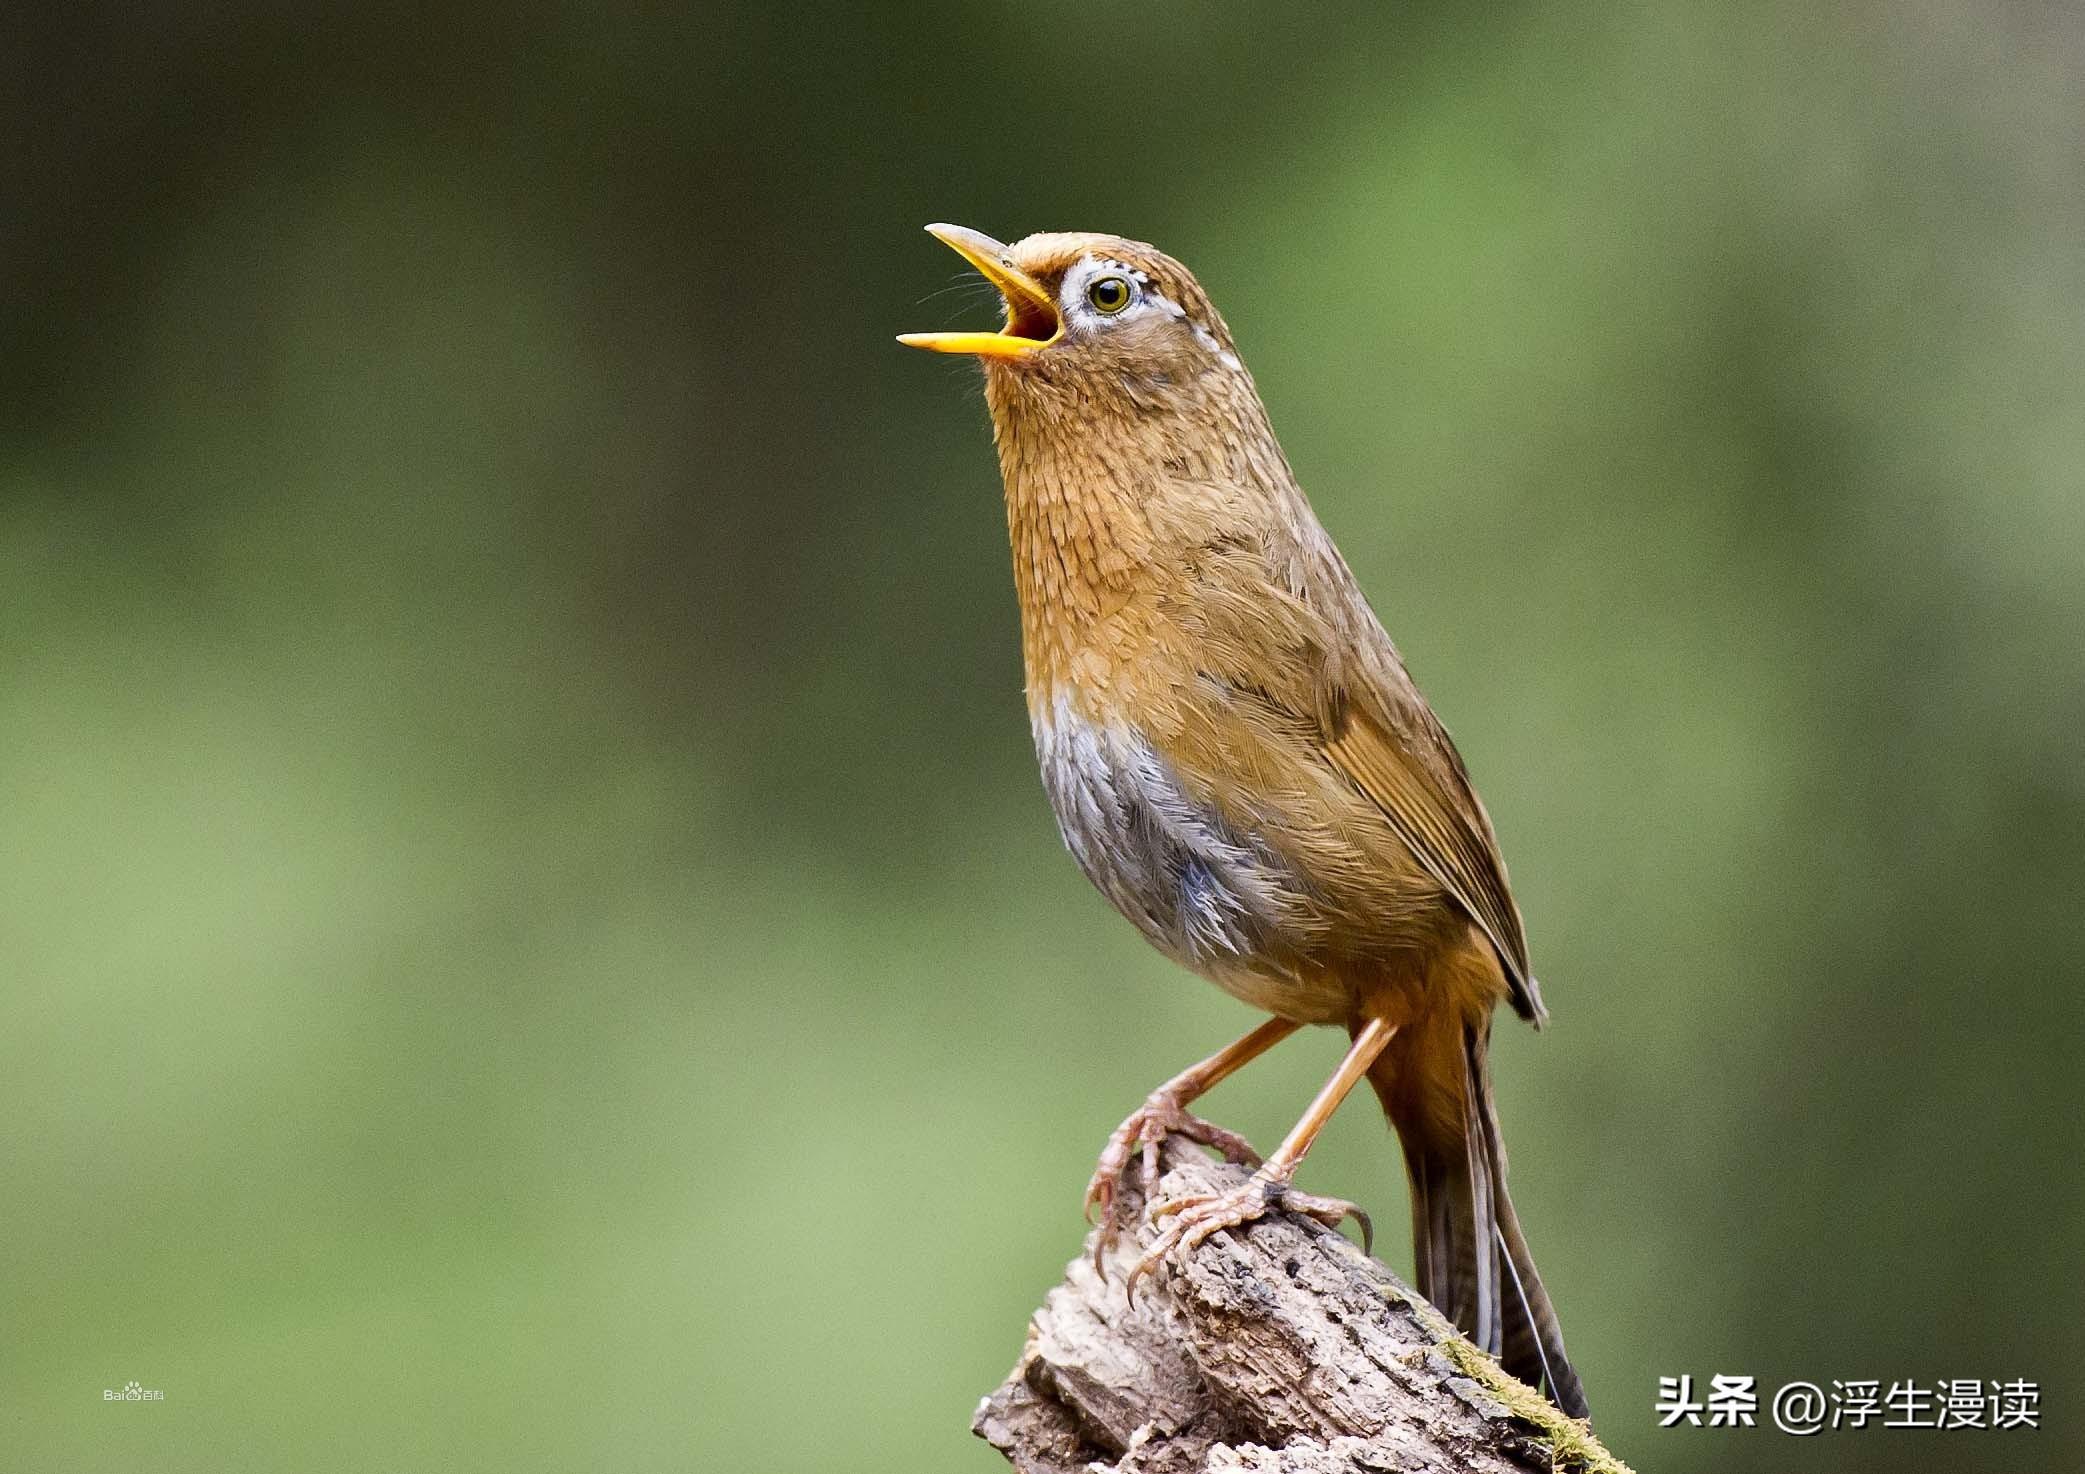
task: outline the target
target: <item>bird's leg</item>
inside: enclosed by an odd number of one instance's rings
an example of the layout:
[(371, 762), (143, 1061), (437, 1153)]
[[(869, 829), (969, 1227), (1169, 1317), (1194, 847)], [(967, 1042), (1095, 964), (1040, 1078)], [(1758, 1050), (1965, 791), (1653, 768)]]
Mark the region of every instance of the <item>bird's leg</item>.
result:
[(1085, 1200), (1088, 1218), (1099, 1205), (1102, 1215), (1094, 1253), (1096, 1272), (1119, 1230), (1118, 1187), (1134, 1156), (1139, 1157), (1146, 1205), (1156, 1194), (1161, 1146), (1168, 1135), (1176, 1133), (1219, 1151), (1229, 1162), (1257, 1166), (1260, 1157), (1242, 1137), (1188, 1113), (1185, 1106), (1299, 1028), (1297, 1022), (1274, 1017), (1218, 1053), (1198, 1063), (1163, 1083), (1113, 1132), (1090, 1180)]
[(1396, 1033), (1396, 1026), (1378, 1018), (1370, 1020), (1355, 1038), (1343, 1062), (1275, 1152), (1242, 1185), (1220, 1194), (1197, 1194), (1171, 1199), (1150, 1209), (1152, 1219), (1172, 1219), (1130, 1274), (1125, 1288), (1132, 1297), (1138, 1280), (1176, 1247), (1189, 1252), (1219, 1230), (1248, 1223), (1279, 1207), (1301, 1214), (1334, 1228), (1346, 1217), (1355, 1217), (1362, 1225), (1365, 1248), (1372, 1240), (1372, 1226), (1366, 1213), (1351, 1203), (1297, 1192), (1290, 1186), (1297, 1167), (1336, 1108), (1365, 1074)]

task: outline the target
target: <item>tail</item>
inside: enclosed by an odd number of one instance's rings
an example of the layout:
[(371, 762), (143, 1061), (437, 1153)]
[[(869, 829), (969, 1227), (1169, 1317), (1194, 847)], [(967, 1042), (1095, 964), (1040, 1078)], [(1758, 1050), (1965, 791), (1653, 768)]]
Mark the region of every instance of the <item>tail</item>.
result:
[(1488, 1022), (1470, 1026), (1446, 1009), (1403, 1032), (1370, 1070), (1370, 1080), (1401, 1140), (1410, 1186), (1418, 1290), (1513, 1376), (1545, 1391), (1562, 1411), (1575, 1418), (1588, 1416), (1584, 1391), (1565, 1351), (1556, 1315), (1520, 1228), (1506, 1185), (1506, 1159), (1497, 1123), (1487, 1064)]

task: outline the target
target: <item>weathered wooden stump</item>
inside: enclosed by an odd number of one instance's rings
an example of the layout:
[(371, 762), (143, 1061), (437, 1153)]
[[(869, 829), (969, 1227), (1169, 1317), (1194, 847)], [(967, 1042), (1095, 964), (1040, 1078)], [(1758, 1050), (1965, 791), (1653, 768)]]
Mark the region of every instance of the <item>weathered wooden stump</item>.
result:
[[(1152, 1235), (1133, 1200), (1138, 1228), (1115, 1245), (1100, 1276), (1091, 1262), (1093, 1238), (1034, 1316), (1021, 1360), (1005, 1383), (981, 1403), (972, 1426), (1023, 1474), (1431, 1474), (1628, 1473), (1578, 1422), (1565, 1418), (1537, 1392), (1510, 1378), (1386, 1268), (1329, 1228), (1284, 1213), (1215, 1236), (1186, 1259), (1176, 1255), (1141, 1282), (1134, 1306), (1124, 1296), (1126, 1276)], [(1244, 1171), (1176, 1141), (1167, 1143), (1161, 1194), (1217, 1191), (1242, 1179)]]

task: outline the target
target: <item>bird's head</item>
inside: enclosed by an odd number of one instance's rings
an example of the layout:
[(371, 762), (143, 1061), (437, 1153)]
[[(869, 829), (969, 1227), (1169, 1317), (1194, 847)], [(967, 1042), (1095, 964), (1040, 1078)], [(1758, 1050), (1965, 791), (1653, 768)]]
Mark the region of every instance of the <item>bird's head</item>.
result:
[(1000, 330), (906, 334), (899, 341), (922, 349), (973, 356), (981, 363), (1005, 492), (1032, 697), (1096, 654), (1109, 639), (1095, 622), (1130, 605), (1137, 586), (1174, 576), (1209, 545), (1287, 545), (1311, 518), (1223, 320), (1189, 270), (1151, 245), (1095, 233), (1042, 233), (1005, 245), (972, 229), (936, 224), (926, 228), (979, 271), (1004, 299), (1005, 321)]
[(1214, 407), (1252, 391), (1226, 325), (1187, 268), (1149, 244), (1096, 233), (1040, 233), (1008, 245), (964, 227), (936, 223), (926, 228), (983, 274), (1005, 300), (1005, 324), (996, 332), (905, 333), (898, 341), (922, 349), (975, 356), (984, 364), (995, 418), (1040, 416), (1052, 420), (1059, 408), (1093, 419), (1135, 420)]

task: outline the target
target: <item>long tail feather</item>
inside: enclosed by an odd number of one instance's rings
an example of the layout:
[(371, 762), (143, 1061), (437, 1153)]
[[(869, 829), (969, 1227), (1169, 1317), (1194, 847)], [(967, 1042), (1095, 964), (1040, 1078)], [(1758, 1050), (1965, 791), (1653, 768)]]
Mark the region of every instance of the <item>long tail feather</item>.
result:
[(1506, 1187), (1506, 1160), (1491, 1092), (1484, 1030), (1443, 1023), (1430, 1039), (1419, 1033), (1378, 1061), (1369, 1076), (1401, 1141), (1411, 1189), (1415, 1272), (1419, 1290), (1482, 1349), (1497, 1356), (1509, 1373), (1546, 1391), (1564, 1413), (1586, 1417), (1584, 1390), (1565, 1350), (1556, 1314), (1530, 1253)]
[[(1561, 1409), (1575, 1417), (1588, 1416), (1583, 1387), (1565, 1352), (1559, 1321), (1533, 1259), (1506, 1187), (1506, 1160), (1488, 1069), (1485, 1039), (1473, 1029), (1466, 1034), (1467, 1079), (1480, 1110), (1472, 1116), (1485, 1142), (1484, 1154), (1492, 1178), (1497, 1242), (1511, 1283), (1500, 1359), (1510, 1372), (1548, 1391)], [(1539, 1381), (1532, 1370), (1539, 1367)]]

